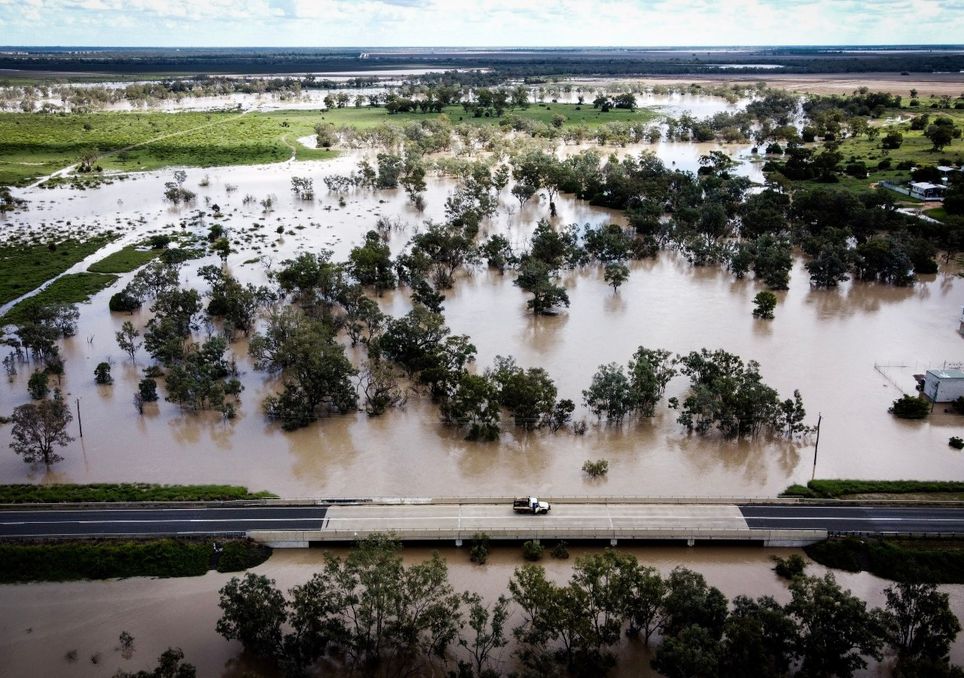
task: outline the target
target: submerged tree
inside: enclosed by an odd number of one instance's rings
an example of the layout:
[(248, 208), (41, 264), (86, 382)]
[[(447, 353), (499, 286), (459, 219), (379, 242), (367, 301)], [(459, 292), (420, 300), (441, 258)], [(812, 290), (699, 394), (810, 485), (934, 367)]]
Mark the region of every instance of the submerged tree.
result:
[(566, 290), (554, 282), (549, 264), (537, 259), (529, 258), (523, 262), (514, 284), (533, 295), (532, 299), (527, 301), (527, 306), (534, 314), (541, 315), (551, 314), (557, 306), (569, 306), (569, 299)]
[(250, 343), (249, 351), (259, 369), (264, 369), (282, 374), (283, 389), (280, 394), (266, 398), (264, 408), (268, 416), (279, 421), (286, 431), (307, 426), (327, 412), (345, 413), (356, 408), (357, 393), (350, 380), (357, 372), (346, 356), (344, 348), (335, 341), (334, 332), (325, 322), (307, 316), (297, 308), (287, 307), (270, 315), (265, 333), (255, 334)]
[(899, 665), (921, 660), (946, 664), (951, 644), (961, 630), (961, 625), (950, 608), (948, 594), (938, 591), (934, 584), (899, 583), (885, 589), (886, 609), (883, 617), (889, 644), (897, 651)]
[(140, 333), (130, 321), (125, 321), (122, 326), (122, 329), (115, 333), (115, 337), (119, 348), (129, 354), (132, 362), (134, 362), (136, 357), (136, 353), (142, 344), (138, 340)]
[(620, 262), (610, 262), (605, 265), (604, 274), (604, 279), (609, 285), (613, 287), (614, 293), (618, 292), (618, 288), (629, 278), (629, 270), (627, 266)]
[(594, 375), (589, 388), (583, 391), (583, 398), (586, 405), (597, 417), (605, 416), (608, 421), (620, 424), (633, 407), (632, 392), (630, 382), (626, 375), (623, 367), (615, 363), (601, 365)]
[(754, 298), (754, 304), (753, 317), (771, 321), (774, 317), (774, 311), (777, 301), (776, 295), (766, 289), (758, 293)]
[(52, 399), (44, 399), (39, 402), (22, 405), (14, 409), (11, 419), (12, 423), (10, 447), (28, 463), (43, 462), (48, 468), (63, 458), (54, 452), (55, 447), (64, 447), (74, 439), (66, 433), (66, 428), (73, 418), (69, 408), (57, 390)]
[(704, 349), (678, 358), (681, 373), (690, 377), (690, 391), (681, 403), (673, 398), (670, 406), (682, 410), (677, 420), (689, 430), (703, 435), (715, 426), (727, 438), (757, 435), (766, 430), (778, 430), (782, 427), (780, 401), (777, 391), (764, 383), (759, 372), (759, 364), (754, 361), (744, 362), (737, 356), (722, 350), (711, 351)]
[(865, 602), (840, 588), (832, 574), (821, 577), (798, 577), (789, 584), (792, 598), (786, 609), (798, 627), (798, 634), (794, 641), (795, 652), (801, 659), (801, 673), (807, 675), (830, 675), (848, 678), (868, 665), (864, 657), (881, 658), (882, 635), (878, 616), (869, 611)]
[(512, 415), (516, 425), (526, 429), (535, 429), (549, 424), (556, 404), (557, 388), (548, 373), (543, 368), (531, 368), (526, 370), (516, 365), (514, 359), (510, 357), (496, 356), (494, 368), (486, 374), (498, 385), (500, 402)]

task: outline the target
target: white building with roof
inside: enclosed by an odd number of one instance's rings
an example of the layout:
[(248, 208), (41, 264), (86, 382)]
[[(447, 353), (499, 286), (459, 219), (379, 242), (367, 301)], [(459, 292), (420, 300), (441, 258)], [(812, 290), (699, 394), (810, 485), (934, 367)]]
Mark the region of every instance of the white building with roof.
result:
[(933, 199), (940, 199), (944, 196), (945, 186), (928, 182), (910, 182), (910, 196), (916, 198), (924, 200)]
[(939, 403), (953, 402), (964, 395), (964, 371), (956, 369), (937, 369), (927, 370), (924, 376), (923, 392), (932, 402)]

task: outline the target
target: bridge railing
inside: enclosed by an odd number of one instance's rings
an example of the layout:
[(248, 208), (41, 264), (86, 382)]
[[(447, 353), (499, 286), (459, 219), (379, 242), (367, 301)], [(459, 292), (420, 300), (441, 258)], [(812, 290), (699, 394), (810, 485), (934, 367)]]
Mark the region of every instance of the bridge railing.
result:
[[(821, 529), (786, 529), (665, 528), (628, 527), (596, 528), (581, 526), (568, 527), (554, 525), (539, 528), (525, 527), (488, 527), (483, 530), (464, 530), (457, 528), (425, 528), (419, 527), (389, 530), (390, 534), (403, 541), (424, 541), (471, 540), (477, 532), (483, 531), (490, 540), (599, 540), (609, 539), (624, 540), (647, 540), (670, 541), (690, 539), (708, 541), (718, 540), (725, 541), (819, 541), (826, 538), (828, 531)], [(387, 531), (374, 528), (326, 528), (318, 530), (254, 530), (247, 532), (249, 536), (259, 541), (274, 542), (349, 542), (359, 540), (376, 533)]]

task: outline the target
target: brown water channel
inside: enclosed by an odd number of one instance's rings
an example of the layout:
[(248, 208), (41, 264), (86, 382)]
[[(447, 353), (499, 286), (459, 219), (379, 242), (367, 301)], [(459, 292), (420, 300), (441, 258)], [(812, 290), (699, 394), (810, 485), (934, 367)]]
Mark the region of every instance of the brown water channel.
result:
[[(263, 675), (264, 667), (242, 657), (239, 643), (226, 641), (214, 631), (219, 612), (217, 591), (231, 575), (211, 573), (202, 577), (154, 580), (141, 578), (96, 582), (46, 583), (0, 587), (0, 677), (49, 676), (103, 677), (121, 669), (129, 671), (153, 666), (157, 656), (169, 646), (180, 647), (201, 676)], [(783, 604), (790, 600), (785, 583), (772, 573), (770, 555), (788, 555), (792, 550), (728, 547), (632, 547), (620, 549), (665, 573), (680, 565), (700, 572), (730, 599), (741, 594), (753, 596), (772, 595)], [(443, 555), (449, 563), (450, 581), (456, 590), (476, 591), (490, 601), (505, 592), (513, 570), (524, 562), (517, 548), (495, 548), (485, 566), (470, 565), (465, 549), (444, 548)], [(279, 551), (254, 571), (274, 579), (282, 590), (307, 581), (323, 562), (322, 549)], [(890, 583), (865, 573), (834, 572), (840, 585), (874, 606), (883, 605), (883, 589)], [(656, 675), (649, 668), (650, 653), (640, 642), (623, 639), (618, 649), (619, 664), (612, 676)], [(588, 549), (572, 548), (572, 560), (543, 560), (551, 579), (562, 582), (570, 576), (573, 559)], [(117, 650), (119, 633), (125, 630), (135, 637), (135, 657), (126, 661)], [(942, 586), (950, 596), (952, 611), (964, 619), (964, 586)], [(429, 558), (428, 548), (407, 548), (404, 552), (407, 563)], [(499, 668), (506, 673), (514, 667), (511, 645), (501, 650)], [(881, 665), (870, 666), (861, 676), (889, 675), (888, 659)], [(964, 662), (964, 641), (960, 637), (951, 650), (952, 662)], [(811, 562), (807, 572), (820, 576), (827, 570)], [(67, 662), (65, 654), (76, 649), (77, 662)], [(514, 616), (509, 622), (510, 628), (518, 622)], [(99, 655), (96, 666), (89, 658)]]
[[(287, 496), (483, 496), (533, 492), (550, 495), (764, 496), (811, 477), (813, 443), (762, 440), (736, 442), (687, 436), (664, 405), (652, 420), (615, 427), (596, 423), (581, 405), (575, 415), (590, 422), (586, 435), (517, 432), (507, 423), (500, 443), (469, 443), (440, 423), (437, 408), (426, 400), (410, 399), (405, 408), (374, 419), (360, 413), (326, 419), (306, 429), (287, 434), (265, 420), (260, 404), (274, 382), (252, 368), (242, 341), (233, 346), (245, 388), (236, 420), (226, 422), (214, 415), (189, 415), (163, 400), (139, 416), (130, 400), (149, 357), (142, 350), (134, 366), (116, 346), (114, 333), (129, 316), (109, 314), (106, 301), (125, 279), (83, 306), (77, 335), (62, 344), (67, 363), (62, 387), (73, 404), (79, 397), (85, 433), (62, 452), (65, 459), (50, 472), (26, 464), (10, 452), (0, 454), (0, 482), (88, 482), (237, 483)], [(912, 373), (964, 358), (958, 321), (964, 300), (964, 282), (953, 270), (931, 275), (907, 289), (848, 282), (837, 290), (811, 290), (801, 260), (795, 264), (789, 291), (781, 292), (774, 322), (752, 319), (752, 297), (763, 287), (715, 268), (695, 269), (670, 251), (633, 265), (630, 279), (615, 295), (594, 266), (564, 275), (572, 306), (559, 316), (535, 318), (525, 311), (526, 296), (506, 276), (480, 269), (462, 274), (444, 304), (447, 321), (455, 333), (468, 333), (477, 347), (480, 370), (499, 354), (515, 356), (521, 366), (544, 366), (559, 386), (559, 395), (578, 401), (600, 363), (627, 361), (638, 345), (684, 352), (705, 347), (722, 348), (760, 362), (763, 378), (785, 396), (800, 388), (813, 424), (822, 411), (819, 477), (964, 479), (964, 458), (947, 446), (948, 436), (962, 434), (962, 419), (937, 412), (924, 422), (897, 421), (886, 410), (901, 391), (913, 391)], [(240, 279), (264, 281), (266, 269), (299, 252), (328, 248), (341, 260), (381, 215), (399, 220), (389, 242), (397, 253), (424, 219), (443, 219), (445, 199), (455, 184), (441, 177), (430, 180), (425, 214), (415, 212), (400, 191), (351, 193), (343, 209), (320, 181), (326, 173), (351, 171), (359, 155), (353, 152), (330, 162), (188, 170), (188, 185), (204, 201), (220, 204), (237, 251), (228, 264)], [(30, 210), (8, 216), (3, 233), (121, 230), (124, 238), (90, 259), (155, 232), (175, 230), (190, 210), (175, 210), (162, 202), (163, 185), (171, 172), (156, 172), (88, 191), (35, 189), (22, 194), (31, 202)], [(505, 232), (517, 249), (525, 248), (535, 222), (549, 212), (545, 202), (531, 201), (522, 211), (509, 195), (483, 233)], [(623, 216), (562, 195), (556, 224), (621, 222)], [(619, 151), (655, 150), (665, 161), (690, 170), (710, 145), (661, 144)], [(0, 413), (27, 401), (26, 382), (32, 366), (22, 365), (16, 378), (0, 387)], [(290, 192), (291, 175), (312, 175), (319, 196), (312, 202), (297, 201)], [(609, 479), (588, 481), (579, 469), (586, 458), (609, 459)], [(114, 361), (114, 386), (95, 386), (93, 367), (106, 358)], [(382, 309), (398, 315), (409, 308), (405, 292), (383, 296)], [(272, 212), (242, 200), (246, 195), (275, 197)], [(187, 264), (183, 280), (200, 287), (195, 271), (212, 258)], [(7, 449), (11, 428), (0, 426), (0, 450)], [(681, 395), (686, 383), (677, 378), (667, 395)], [(740, 170), (756, 178), (760, 167), (745, 162)], [(145, 310), (131, 319), (142, 326), (149, 316)], [(731, 155), (746, 153), (746, 147), (729, 147)]]

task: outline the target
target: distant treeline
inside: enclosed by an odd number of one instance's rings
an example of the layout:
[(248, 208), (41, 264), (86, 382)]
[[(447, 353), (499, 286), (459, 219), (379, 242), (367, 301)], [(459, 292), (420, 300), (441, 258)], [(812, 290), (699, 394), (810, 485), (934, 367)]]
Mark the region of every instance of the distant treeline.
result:
[(246, 50), (201, 49), (186, 51), (164, 50), (87, 50), (71, 52), (53, 49), (34, 50), (0, 56), (0, 68), (33, 72), (141, 74), (158, 73), (259, 73), (336, 72), (408, 68), (469, 69), (489, 68), (504, 76), (581, 75), (703, 74), (712, 73), (743, 74), (770, 72), (763, 69), (740, 66), (746, 64), (777, 66), (780, 73), (906, 72), (964, 71), (964, 53), (932, 48), (921, 52), (891, 51), (860, 52), (852, 50), (817, 48), (811, 49), (765, 48), (735, 53), (699, 50), (654, 51), (603, 49), (565, 50), (533, 49), (492, 52), (429, 53), (407, 52), (367, 54), (359, 50), (314, 50), (302, 49)]

